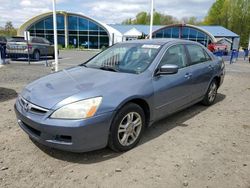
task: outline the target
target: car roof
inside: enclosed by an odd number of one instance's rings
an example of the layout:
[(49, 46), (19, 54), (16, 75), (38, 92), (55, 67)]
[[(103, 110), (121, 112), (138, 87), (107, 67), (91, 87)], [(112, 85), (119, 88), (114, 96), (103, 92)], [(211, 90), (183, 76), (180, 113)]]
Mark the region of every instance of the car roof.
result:
[(166, 38), (162, 38), (158, 39), (142, 39), (136, 40), (126, 41), (122, 43), (139, 44), (143, 44), (160, 45), (164, 45), (169, 43), (173, 44), (174, 43), (183, 43), (196, 44), (198, 43), (193, 41), (180, 39)]

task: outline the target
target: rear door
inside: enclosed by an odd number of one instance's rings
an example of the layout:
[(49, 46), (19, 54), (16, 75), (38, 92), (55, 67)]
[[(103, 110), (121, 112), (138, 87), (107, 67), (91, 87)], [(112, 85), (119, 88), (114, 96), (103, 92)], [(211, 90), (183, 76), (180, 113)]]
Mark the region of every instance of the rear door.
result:
[(54, 46), (52, 45), (51, 44), (47, 39), (43, 38), (43, 40), (47, 49), (49, 50), (47, 50), (48, 54), (49, 55), (53, 55), (54, 53)]
[(192, 92), (192, 99), (195, 100), (204, 96), (207, 90), (209, 84), (213, 76), (214, 72), (214, 64), (211, 58), (207, 53), (201, 46), (194, 44), (187, 44), (186, 46), (188, 54), (189, 59), (188, 64), (192, 76), (191, 77), (192, 90), (189, 92)]
[(39, 50), (41, 56), (47, 55), (48, 53), (48, 49), (43, 39), (38, 37), (36, 37), (32, 39), (32, 45), (34, 48)]
[(176, 111), (186, 104), (187, 104), (191, 101), (190, 90), (190, 82), (189, 67), (187, 67), (187, 60), (188, 60), (185, 48), (183, 44), (177, 44), (167, 49), (160, 62), (158, 68), (166, 64), (171, 64), (178, 65), (179, 68), (178, 73), (166, 75), (154, 76), (153, 80), (154, 94), (154, 100), (156, 116), (155, 119), (159, 119), (167, 115)]

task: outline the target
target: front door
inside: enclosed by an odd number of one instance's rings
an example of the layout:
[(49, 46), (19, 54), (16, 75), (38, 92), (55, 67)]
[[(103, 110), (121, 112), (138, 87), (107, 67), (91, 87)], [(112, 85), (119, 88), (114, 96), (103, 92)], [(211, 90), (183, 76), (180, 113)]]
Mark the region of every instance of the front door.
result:
[(168, 48), (161, 61), (160, 62), (159, 67), (166, 64), (171, 64), (178, 65), (179, 68), (178, 73), (174, 74), (155, 76), (153, 79), (154, 94), (155, 114), (155, 118), (156, 120), (161, 118), (176, 111), (186, 104), (188, 104), (191, 100), (190, 92), (191, 86), (190, 79), (191, 81), (190, 68), (191, 67), (187, 67), (187, 56), (186, 51), (184, 45), (178, 44)]

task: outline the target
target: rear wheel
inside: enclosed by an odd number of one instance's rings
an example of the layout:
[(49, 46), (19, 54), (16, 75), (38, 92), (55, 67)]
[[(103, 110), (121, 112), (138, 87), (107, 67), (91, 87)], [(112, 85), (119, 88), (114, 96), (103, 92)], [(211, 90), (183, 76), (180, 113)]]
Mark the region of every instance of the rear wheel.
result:
[(213, 104), (216, 98), (217, 94), (218, 86), (215, 80), (213, 80), (210, 84), (207, 92), (202, 102), (204, 105), (209, 106)]
[(112, 150), (117, 151), (127, 151), (131, 149), (137, 145), (141, 138), (145, 125), (145, 116), (144, 112), (142, 108), (136, 104), (132, 103), (129, 103), (120, 110), (115, 117), (111, 126), (109, 138), (109, 146)]
[(40, 52), (37, 50), (35, 50), (33, 54), (33, 59), (37, 61), (41, 60), (40, 59)]

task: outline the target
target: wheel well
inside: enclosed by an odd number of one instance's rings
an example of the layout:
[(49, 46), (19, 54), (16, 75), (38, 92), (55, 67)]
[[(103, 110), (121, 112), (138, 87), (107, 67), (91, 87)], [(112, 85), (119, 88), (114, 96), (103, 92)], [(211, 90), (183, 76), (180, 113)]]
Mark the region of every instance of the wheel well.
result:
[(150, 120), (150, 109), (148, 104), (145, 100), (141, 99), (133, 99), (127, 102), (122, 106), (124, 106), (129, 103), (133, 103), (139, 105), (143, 110), (145, 115), (146, 125), (147, 126), (149, 124)]
[(33, 53), (38, 52), (40, 55), (40, 51), (37, 49), (35, 49)]

